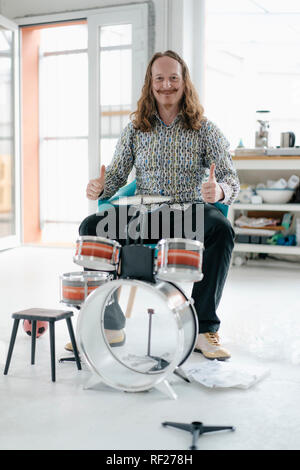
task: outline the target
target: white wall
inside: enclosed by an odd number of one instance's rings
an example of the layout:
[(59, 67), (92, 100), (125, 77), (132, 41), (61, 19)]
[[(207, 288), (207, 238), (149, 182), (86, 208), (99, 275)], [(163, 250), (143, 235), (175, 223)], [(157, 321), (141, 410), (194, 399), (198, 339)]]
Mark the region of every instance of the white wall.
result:
[[(39, 16), (57, 13), (62, 13), (83, 10), (95, 9), (99, 8), (110, 7), (127, 4), (135, 4), (147, 2), (147, 0), (50, 0), (0, 0), (0, 13), (10, 19), (17, 19), (29, 16)], [(157, 24), (155, 34), (156, 37), (155, 50), (160, 50), (164, 46), (166, 34), (164, 8), (166, 0), (154, 0), (152, 3), (155, 9), (156, 23)]]
[[(167, 49), (173, 49), (182, 56), (188, 65), (194, 82), (201, 99), (203, 98), (204, 50), (203, 27), (204, 29), (204, 10), (205, 0), (152, 0), (152, 4), (154, 8), (155, 22), (155, 38), (154, 51), (163, 51)], [(15, 19), (27, 16), (35, 16), (105, 7), (109, 7), (127, 4), (142, 3), (146, 0), (34, 0), (0, 0), (0, 13), (10, 19)]]
[(1, 0), (0, 6), (2, 14), (12, 19), (19, 17), (35, 15), (40, 15), (57, 12), (79, 10), (83, 10), (91, 8), (99, 8), (128, 3), (140, 3), (144, 0), (132, 0), (128, 1), (122, 0), (50, 0)]

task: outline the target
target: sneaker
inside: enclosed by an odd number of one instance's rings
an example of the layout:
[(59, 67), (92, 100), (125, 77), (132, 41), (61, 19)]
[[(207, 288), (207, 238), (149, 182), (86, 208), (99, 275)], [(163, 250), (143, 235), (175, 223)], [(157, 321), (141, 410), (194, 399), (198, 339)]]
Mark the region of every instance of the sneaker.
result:
[[(123, 329), (119, 330), (109, 330), (105, 330), (106, 337), (111, 347), (115, 347), (122, 346), (125, 342), (125, 332)], [(69, 352), (73, 352), (72, 342), (70, 342), (65, 345), (64, 349)]]
[(126, 336), (125, 338), (125, 332), (123, 329), (119, 330), (113, 330), (105, 329), (105, 334), (110, 346), (112, 347), (116, 347), (121, 346), (125, 343)]
[(194, 350), (196, 352), (202, 353), (204, 357), (211, 360), (215, 359), (223, 361), (231, 357), (230, 353), (220, 345), (219, 341), (219, 337), (218, 333), (207, 332), (209, 333), (199, 334), (198, 336)]
[(69, 352), (73, 352), (73, 350), (72, 343), (70, 342), (68, 343), (64, 346), (64, 349)]

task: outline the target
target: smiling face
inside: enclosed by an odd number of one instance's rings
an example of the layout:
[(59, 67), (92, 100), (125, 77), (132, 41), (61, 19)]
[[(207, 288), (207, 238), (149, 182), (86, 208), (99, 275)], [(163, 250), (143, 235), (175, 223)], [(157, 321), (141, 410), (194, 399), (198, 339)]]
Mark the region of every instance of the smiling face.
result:
[(155, 98), (158, 104), (167, 108), (177, 105), (178, 107), (184, 91), (184, 83), (182, 75), (182, 68), (180, 63), (176, 60), (167, 56), (163, 56), (154, 61), (151, 71), (152, 77), (152, 90)]

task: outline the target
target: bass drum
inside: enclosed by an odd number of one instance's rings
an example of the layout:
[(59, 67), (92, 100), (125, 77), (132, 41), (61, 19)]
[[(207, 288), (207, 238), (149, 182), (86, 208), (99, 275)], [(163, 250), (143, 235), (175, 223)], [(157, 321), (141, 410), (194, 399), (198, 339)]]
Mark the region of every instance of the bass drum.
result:
[[(100, 377), (103, 382), (114, 388), (129, 392), (135, 392), (147, 390), (157, 385), (164, 380), (186, 361), (194, 349), (198, 332), (198, 324), (195, 310), (191, 302), (180, 288), (169, 282), (159, 281), (154, 284), (136, 280), (119, 279), (104, 284), (89, 295), (79, 313), (77, 324), (77, 339), (80, 352), (93, 373)], [(112, 330), (117, 330), (125, 336), (125, 341), (120, 342), (120, 347), (111, 347), (112, 341)], [(129, 315), (124, 316), (128, 300), (132, 295), (134, 290), (134, 301), (130, 301), (132, 309)], [(115, 298), (115, 305), (111, 302)]]

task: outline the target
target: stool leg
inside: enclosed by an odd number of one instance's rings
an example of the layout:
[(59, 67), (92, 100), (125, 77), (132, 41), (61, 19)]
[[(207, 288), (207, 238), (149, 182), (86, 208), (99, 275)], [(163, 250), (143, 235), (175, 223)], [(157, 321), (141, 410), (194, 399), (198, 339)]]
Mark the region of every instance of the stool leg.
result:
[(32, 324), (31, 341), (31, 363), (32, 365), (35, 364), (35, 358), (36, 340), (36, 336), (37, 322), (36, 320), (32, 320)]
[(11, 337), (8, 352), (6, 363), (4, 371), (4, 375), (7, 375), (11, 359), (14, 346), (17, 333), (20, 319), (15, 319), (14, 322)]
[(77, 347), (74, 333), (72, 323), (71, 318), (66, 318), (66, 320), (68, 328), (71, 341), (75, 358), (78, 370), (81, 370), (81, 364), (79, 356)]
[(54, 383), (56, 379), (55, 364), (55, 323), (52, 321), (49, 322), (50, 338), (50, 344), (51, 364), (51, 374), (52, 380)]

